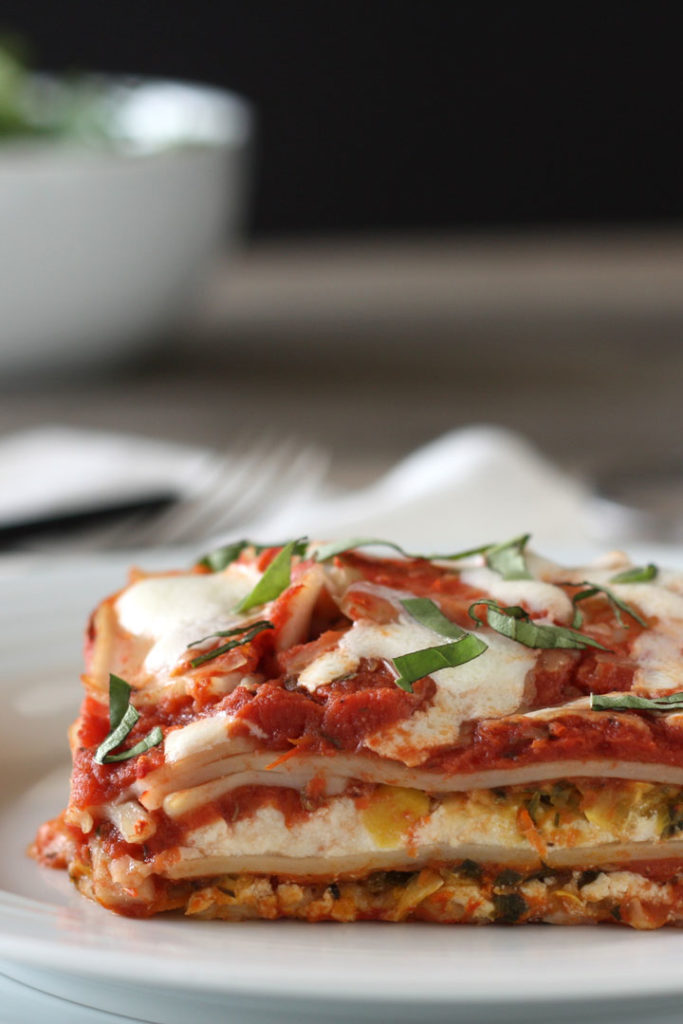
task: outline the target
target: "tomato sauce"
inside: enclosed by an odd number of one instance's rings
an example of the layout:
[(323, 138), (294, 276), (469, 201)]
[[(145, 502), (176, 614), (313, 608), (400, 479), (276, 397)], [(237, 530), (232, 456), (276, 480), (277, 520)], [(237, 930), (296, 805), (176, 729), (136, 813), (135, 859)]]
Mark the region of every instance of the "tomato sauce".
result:
[[(155, 747), (147, 752), (129, 760), (101, 765), (93, 760), (96, 749), (109, 733), (108, 709), (88, 695), (83, 703), (77, 736), (77, 744), (73, 750), (73, 767), (71, 785), (71, 800), (78, 807), (90, 807), (112, 800), (135, 781), (164, 764), (162, 747)], [(126, 738), (125, 747), (131, 748), (156, 726), (163, 728), (185, 724), (198, 716), (198, 712), (207, 708), (199, 708), (190, 696), (182, 695), (160, 700), (154, 705), (146, 705), (140, 709), (140, 718)]]
[[(210, 686), (211, 674), (224, 668), (219, 657), (196, 671), (198, 681), (191, 694), (147, 704), (140, 700), (140, 719), (124, 744), (130, 747), (156, 726), (176, 727), (217, 711), (229, 712), (242, 735), (257, 737), (260, 747), (284, 752), (294, 745), (316, 752), (359, 751), (370, 735), (405, 720), (430, 703), (437, 687), (429, 676), (415, 683), (413, 694), (397, 688), (393, 670), (382, 660), (365, 659), (353, 674), (312, 691), (297, 687), (297, 672), (334, 644), (352, 623), (330, 599), (319, 603), (306, 639), (288, 651), (276, 653), (274, 642), (279, 627), (286, 623), (296, 583), (271, 607), (271, 618), (277, 629), (262, 632), (242, 652), (245, 673), (258, 673), (265, 681), (237, 688), (225, 697), (214, 696)], [(553, 722), (516, 716), (467, 723), (459, 747), (434, 752), (424, 766), (438, 772), (457, 773), (554, 760), (608, 759), (683, 764), (683, 751), (677, 733), (653, 715), (605, 713), (592, 717), (564, 714)], [(589, 694), (630, 690), (636, 670), (629, 651), (643, 627), (625, 613), (621, 624), (604, 595), (580, 602), (584, 619), (580, 629), (610, 649), (540, 649), (525, 684), (524, 711), (560, 705)], [(483, 593), (462, 583), (458, 575), (426, 560), (380, 560), (349, 552), (340, 561), (363, 582), (435, 599), (445, 614), (465, 628), (474, 626), (467, 610)], [(160, 747), (128, 761), (102, 766), (94, 764), (92, 753), (109, 732), (107, 709), (89, 695), (84, 702), (75, 752), (72, 801), (82, 807), (107, 802), (164, 761)], [(373, 615), (373, 597), (351, 583), (347, 616)], [(265, 569), (279, 549), (273, 548), (260, 554), (259, 567)], [(374, 608), (380, 619), (389, 613), (377, 595)], [(577, 588), (566, 585), (570, 597)]]
[(668, 729), (665, 722), (643, 713), (634, 713), (627, 716), (605, 712), (595, 719), (567, 714), (556, 720), (546, 721), (519, 718), (481, 721), (474, 725), (470, 744), (465, 748), (435, 752), (423, 766), (429, 770), (451, 774), (489, 769), (509, 769), (512, 761), (516, 766), (559, 760), (600, 760), (660, 763), (683, 767), (683, 750), (678, 733)]

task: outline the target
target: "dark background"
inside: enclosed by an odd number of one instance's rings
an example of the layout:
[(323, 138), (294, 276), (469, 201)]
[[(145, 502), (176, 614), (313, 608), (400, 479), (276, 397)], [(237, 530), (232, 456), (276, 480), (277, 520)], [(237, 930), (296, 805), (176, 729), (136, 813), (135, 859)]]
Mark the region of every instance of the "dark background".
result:
[(395, 3), (357, 0), (286, 3), (281, 0), (134, 0), (56, 2), (52, 0), (2, 0), (0, 27), (31, 39), (39, 66), (54, 69), (100, 69), (197, 79), (231, 87), (251, 98), (259, 112), (260, 132), (252, 224), (255, 235), (375, 230), (429, 230), (479, 226), (666, 221), (683, 214), (681, 46), (677, 5), (596, 3), (590, 5), (430, 2)]

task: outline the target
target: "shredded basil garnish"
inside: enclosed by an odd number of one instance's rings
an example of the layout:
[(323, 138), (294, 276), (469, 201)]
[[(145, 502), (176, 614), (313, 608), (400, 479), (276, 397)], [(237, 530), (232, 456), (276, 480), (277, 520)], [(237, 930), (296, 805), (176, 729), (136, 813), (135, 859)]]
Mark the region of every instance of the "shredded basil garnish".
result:
[(622, 710), (631, 709), (662, 712), (676, 710), (683, 710), (683, 691), (665, 696), (652, 698), (647, 698), (627, 693), (612, 696), (597, 694), (591, 694), (591, 710)]
[[(221, 571), (238, 559), (241, 553), (248, 548), (252, 548), (257, 555), (271, 547), (279, 547), (281, 544), (258, 544), (246, 539), (244, 539), (216, 549), (201, 558), (196, 565), (208, 568), (214, 572)], [(305, 556), (308, 543), (306, 538), (302, 538), (294, 543), (293, 555)]]
[(487, 566), (501, 575), (504, 580), (524, 580), (533, 579), (526, 562), (525, 553), (525, 548), (531, 534), (525, 534), (508, 542), (491, 547), (485, 552), (485, 557)]
[(487, 645), (474, 634), (463, 631), (463, 637), (459, 640), (445, 645), (428, 648), (392, 658), (392, 661), (400, 676), (395, 680), (397, 686), (408, 692), (413, 692), (412, 683), (441, 669), (460, 666), (479, 656), (487, 649)]
[(406, 557), (412, 557), (403, 549), (398, 545), (392, 542), (375, 538), (352, 538), (317, 546), (313, 551), (313, 557), (316, 562), (325, 562), (341, 554), (357, 548), (371, 546), (384, 546), (392, 549)]
[(106, 756), (101, 763), (110, 763), (124, 761), (140, 755), (160, 744), (163, 739), (163, 732), (159, 726), (155, 726), (146, 737), (141, 740), (135, 745), (127, 750), (119, 754), (111, 754)]
[(545, 649), (561, 648), (578, 649), (593, 647), (605, 651), (609, 650), (593, 638), (569, 628), (535, 623), (524, 609), (518, 606), (501, 606), (496, 602), (485, 598), (473, 603), (469, 609), (469, 615), (477, 625), (484, 625), (483, 621), (473, 610), (484, 604), (488, 610), (487, 615), (488, 625), (501, 634), (530, 648)]
[(291, 584), (291, 562), (293, 555), (302, 553), (306, 548), (306, 538), (298, 538), (287, 543), (273, 559), (254, 588), (237, 606), (236, 611), (244, 612), (275, 599)]
[(650, 563), (643, 567), (634, 567), (623, 571), (610, 578), (610, 583), (633, 583), (648, 582), (656, 578), (658, 571), (657, 565)]
[(625, 613), (639, 623), (642, 627), (647, 628), (648, 624), (645, 619), (628, 604), (620, 598), (609, 588), (595, 584), (589, 581), (584, 581), (575, 585), (587, 588), (574, 594), (572, 600), (574, 607), (574, 614), (572, 622), (572, 628), (580, 628), (583, 623), (583, 613), (578, 607), (579, 602), (593, 597), (602, 594), (607, 598), (611, 605), (619, 625), (623, 626), (624, 622), (621, 613)]
[(417, 621), (439, 635), (450, 639), (461, 640), (468, 632), (442, 614), (435, 602), (428, 598), (410, 598), (400, 601), (403, 608)]
[(229, 642), (202, 654), (190, 661), (190, 666), (194, 668), (254, 639), (261, 632), (275, 628), (273, 623), (267, 620), (259, 620), (254, 623), (216, 632), (189, 644), (188, 648), (194, 647), (210, 639), (217, 638), (234, 637)]
[(201, 558), (197, 564), (207, 568), (214, 572), (221, 571), (234, 562), (247, 547), (251, 546), (248, 540), (245, 539), (223, 546), (208, 553)]
[(372, 546), (381, 546), (388, 547), (407, 558), (423, 560), (457, 560), (483, 553), (490, 549), (492, 545), (484, 545), (470, 549), (448, 554), (437, 554), (429, 555), (410, 553), (396, 543), (387, 540), (376, 538), (353, 538), (318, 546), (313, 552), (314, 559), (318, 562), (324, 562), (339, 555), (358, 548)]
[(412, 683), (442, 668), (456, 667), (476, 658), (486, 650), (488, 645), (476, 635), (468, 632), (445, 617), (434, 602), (426, 598), (412, 598), (401, 601), (402, 605), (409, 614), (423, 625), (442, 636), (452, 639), (456, 642), (424, 649), (395, 657), (393, 663), (400, 676), (395, 680), (397, 686), (408, 692), (413, 692)]
[(126, 760), (141, 754), (162, 742), (163, 736), (162, 730), (157, 726), (152, 729), (148, 735), (131, 748), (118, 754), (113, 754), (109, 751), (115, 750), (127, 737), (139, 719), (139, 713), (130, 702), (131, 686), (115, 674), (109, 674), (109, 709), (110, 733), (95, 751), (94, 759), (97, 764), (104, 764)]

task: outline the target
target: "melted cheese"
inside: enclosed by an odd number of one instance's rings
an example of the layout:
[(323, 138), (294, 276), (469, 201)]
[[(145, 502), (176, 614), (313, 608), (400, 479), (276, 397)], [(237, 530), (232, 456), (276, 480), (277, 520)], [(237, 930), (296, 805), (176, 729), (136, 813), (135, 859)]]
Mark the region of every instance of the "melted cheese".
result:
[(643, 631), (633, 644), (632, 653), (638, 665), (634, 676), (633, 691), (643, 695), (652, 695), (683, 690), (683, 678), (681, 674), (681, 665), (683, 650), (683, 597), (660, 586), (644, 584), (613, 585), (614, 593), (646, 615), (657, 620), (648, 629)]
[(469, 720), (509, 715), (519, 710), (523, 702), (526, 677), (536, 660), (537, 652), (497, 634), (486, 634), (489, 649), (482, 656), (455, 668), (441, 670), (432, 676), (437, 685), (435, 696), (427, 707), (416, 712), (410, 718), (383, 729), (366, 739), (366, 746), (382, 756), (401, 760), (408, 765), (416, 765), (426, 760), (434, 747), (451, 746), (458, 744), (462, 723)]
[[(311, 691), (357, 669), (362, 659), (378, 659), (389, 660), (404, 654), (447, 643), (447, 639), (424, 626), (402, 612), (397, 622), (381, 624), (368, 619), (358, 620), (341, 638), (336, 648), (322, 655), (303, 670), (298, 679), (298, 685)], [(447, 669), (442, 669), (432, 675), (437, 684), (447, 681), (455, 673), (460, 673), (468, 665)]]
[[(441, 669), (431, 675), (437, 688), (430, 706), (413, 714), (408, 720), (381, 730), (366, 740), (366, 746), (383, 756), (399, 759), (412, 766), (426, 759), (432, 747), (457, 743), (463, 722), (471, 719), (502, 716), (519, 711), (523, 699), (526, 676), (535, 663), (537, 652), (497, 634), (486, 633), (488, 650), (480, 657), (457, 667)], [(303, 670), (297, 683), (311, 691), (357, 669), (362, 659), (387, 659), (447, 642), (444, 638), (402, 613), (397, 622), (382, 624), (359, 619), (341, 639), (337, 648), (322, 655)]]
[[(311, 691), (357, 669), (362, 659), (391, 659), (400, 655), (447, 642), (444, 638), (402, 613), (397, 622), (382, 624), (366, 619), (356, 621), (351, 629), (344, 634), (335, 649), (322, 655), (303, 670), (298, 679), (299, 685)], [(444, 672), (453, 670), (440, 670)]]
[(683, 621), (683, 596), (666, 587), (651, 583), (633, 583), (629, 584), (612, 584), (611, 588), (617, 596), (640, 611), (648, 617), (673, 620), (680, 626)]
[(465, 570), (461, 574), (461, 579), (465, 584), (486, 592), (502, 605), (513, 605), (524, 604), (533, 616), (544, 616), (553, 621), (560, 623), (570, 623), (573, 612), (571, 600), (562, 589), (550, 583), (539, 580), (503, 580), (499, 574), (485, 567)]
[(253, 588), (260, 575), (253, 567), (234, 564), (221, 573), (202, 575), (181, 575), (144, 579), (132, 585), (121, 594), (116, 603), (116, 610), (121, 626), (134, 636), (149, 639), (151, 644), (144, 661), (144, 668), (151, 674), (169, 674), (187, 651), (188, 645), (216, 631), (229, 628), (244, 618), (235, 613), (235, 607)]

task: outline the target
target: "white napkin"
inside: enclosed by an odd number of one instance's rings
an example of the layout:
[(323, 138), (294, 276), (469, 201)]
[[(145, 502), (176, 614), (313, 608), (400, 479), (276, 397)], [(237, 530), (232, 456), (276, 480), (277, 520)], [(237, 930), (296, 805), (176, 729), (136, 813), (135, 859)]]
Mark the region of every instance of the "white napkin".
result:
[[(531, 531), (536, 545), (584, 542), (591, 535), (591, 497), (583, 485), (545, 459), (523, 438), (499, 427), (479, 426), (451, 432), (415, 451), (367, 489), (338, 495), (304, 491), (279, 496), (277, 505), (258, 520), (231, 531), (230, 538), (197, 538), (198, 544), (245, 536), (274, 541), (290, 536), (333, 537), (381, 537), (394, 540), (410, 550), (429, 552), (471, 546)], [(191, 489), (217, 454), (202, 449), (125, 435), (46, 427), (0, 440), (0, 525), (79, 511), (85, 511), (165, 493), (180, 493)]]
[(301, 508), (295, 504), (254, 524), (260, 537), (282, 537), (306, 534), (312, 537), (375, 537), (391, 539), (411, 550), (431, 553), (478, 545), (530, 531), (537, 546), (584, 544), (593, 534), (593, 501), (586, 486), (551, 463), (523, 438), (505, 429), (489, 426), (477, 426), (450, 432), (410, 454), (371, 486), (358, 492), (321, 499)]
[(201, 474), (213, 456), (205, 450), (130, 435), (81, 430), (58, 426), (47, 426), (0, 438), (0, 527), (82, 512), (86, 512), (160, 496), (178, 494)]

